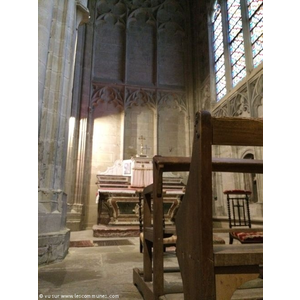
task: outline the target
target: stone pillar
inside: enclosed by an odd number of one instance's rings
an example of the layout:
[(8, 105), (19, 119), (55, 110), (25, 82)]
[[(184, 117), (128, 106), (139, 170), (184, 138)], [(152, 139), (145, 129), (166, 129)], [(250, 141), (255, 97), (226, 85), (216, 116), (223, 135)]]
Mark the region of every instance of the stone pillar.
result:
[(77, 182), (78, 172), (82, 169), (80, 165), (85, 159), (81, 157), (82, 149), (81, 142), (82, 134), (82, 120), (80, 120), (80, 115), (82, 91), (82, 84), (83, 60), (85, 36), (85, 27), (81, 25), (78, 29), (78, 39), (76, 51), (76, 58), (74, 76), (74, 83), (72, 99), (71, 117), (69, 121), (68, 153), (67, 158), (66, 176), (65, 180), (67, 195), (68, 193), (67, 214), (67, 227), (72, 231), (77, 231), (82, 229), (82, 212), (83, 204), (78, 200)]
[[(86, 175), (91, 173), (91, 164), (93, 125), (93, 118), (90, 103), (93, 91), (91, 81), (93, 54), (94, 20), (97, 1), (89, 1), (88, 8), (90, 12), (90, 19), (86, 27), (84, 41), (84, 50), (82, 58), (82, 72), (80, 81), (81, 85), (80, 98), (80, 111), (78, 123), (78, 136), (76, 170), (76, 176), (74, 196), (68, 215), (68, 224), (72, 225), (72, 230), (81, 229), (87, 229), (86, 222), (88, 211), (87, 207), (89, 198), (90, 184), (90, 176)], [(92, 178), (92, 184), (95, 188), (95, 180)], [(94, 192), (93, 203), (95, 203), (96, 194)]]
[(65, 176), (67, 149), (68, 126), (71, 109), (75, 51), (76, 45), (77, 27), (85, 15), (83, 3), (73, 0), (39, 0), (39, 125), (38, 140), (39, 144), (38, 173), (38, 196), (39, 203), (38, 207), (39, 213), (38, 217), (39, 251), (39, 264), (50, 262), (64, 258), (68, 251), (70, 231), (66, 226), (67, 197), (65, 183)]

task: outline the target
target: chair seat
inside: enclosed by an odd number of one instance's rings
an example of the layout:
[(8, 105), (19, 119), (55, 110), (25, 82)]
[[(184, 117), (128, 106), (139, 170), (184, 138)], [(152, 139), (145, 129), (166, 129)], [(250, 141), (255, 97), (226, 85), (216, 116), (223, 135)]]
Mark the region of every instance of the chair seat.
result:
[(236, 239), (243, 243), (263, 243), (263, 232), (230, 232), (231, 236)]
[[(173, 234), (174, 235), (172, 235), (169, 237), (167, 237), (163, 238), (163, 244), (166, 245), (175, 245), (177, 240), (177, 236)], [(141, 231), (140, 236), (141, 241), (143, 241), (143, 231), (142, 233)]]

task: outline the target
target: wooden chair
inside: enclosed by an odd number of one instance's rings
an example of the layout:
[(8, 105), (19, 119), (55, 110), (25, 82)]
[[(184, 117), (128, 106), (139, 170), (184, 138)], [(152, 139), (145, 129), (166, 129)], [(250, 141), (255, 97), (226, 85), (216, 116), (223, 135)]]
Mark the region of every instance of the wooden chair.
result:
[(229, 232), (229, 240), (231, 245), (234, 239), (238, 240), (241, 244), (254, 243), (263, 243), (263, 233), (259, 231), (246, 231), (242, 229), (246, 228), (252, 228), (251, 219), (249, 205), (249, 196), (251, 195), (251, 191), (245, 190), (225, 190), (223, 193), (227, 196), (228, 218), (229, 224), (229, 228), (239, 228), (243, 230), (239, 231), (233, 231)]
[[(166, 230), (164, 227), (163, 242), (163, 251), (166, 252), (167, 247), (176, 247), (177, 236), (176, 236), (174, 227), (169, 230)], [(143, 228), (142, 226), (142, 230), (140, 233), (140, 253), (144, 252), (143, 251), (144, 241), (144, 237)], [(153, 245), (152, 246), (153, 248)]]
[(212, 158), (212, 145), (257, 146), (263, 146), (263, 123), (261, 119), (224, 118), (216, 118), (206, 111), (201, 111), (196, 114), (194, 140), (188, 181), (184, 198), (176, 216), (177, 248), (177, 255), (183, 283), (184, 300), (213, 300), (217, 299), (224, 300), (230, 299), (235, 289), (244, 282), (258, 277), (263, 260), (263, 244), (213, 245), (212, 197), (212, 172), (263, 173), (263, 161), (241, 159), (221, 158)]
[[(154, 183), (144, 188), (143, 195), (144, 200), (143, 219), (143, 269), (133, 268), (133, 282), (143, 295), (144, 299), (149, 300), (158, 300), (170, 290), (170, 286), (166, 286), (164, 278), (165, 273), (180, 273), (179, 268), (164, 267), (164, 235), (170, 233), (175, 234), (175, 228), (164, 227), (163, 198), (164, 191), (163, 186), (163, 172), (184, 172), (189, 171), (191, 161), (191, 157), (171, 157), (155, 156), (153, 159), (153, 179)], [(225, 241), (217, 235), (213, 234), (212, 238), (214, 244), (225, 244)], [(182, 292), (182, 286), (177, 287), (177, 292)], [(153, 212), (152, 210), (153, 203)]]
[[(175, 230), (175, 226), (174, 224), (170, 226), (170, 225), (166, 226), (165, 223), (165, 219), (164, 216), (162, 220), (163, 224), (163, 245), (164, 253), (168, 247), (175, 247), (177, 238)], [(140, 200), (139, 209), (139, 217), (140, 239), (140, 253), (144, 252), (143, 251), (144, 243), (144, 229), (143, 206), (144, 206)], [(172, 187), (169, 183), (168, 190), (163, 190), (163, 192), (164, 196), (168, 194), (168, 192), (173, 191), (170, 193), (180, 196), (180, 203), (184, 193), (184, 185), (177, 185)], [(151, 208), (153, 205), (153, 198), (152, 196), (150, 200), (150, 205), (149, 207), (150, 211), (151, 219), (153, 219), (153, 212)], [(174, 222), (174, 217), (178, 208), (176, 208), (174, 214), (174, 215), (170, 221)], [(149, 187), (153, 187), (153, 185), (149, 185)], [(162, 203), (163, 201), (163, 196), (162, 198)], [(163, 185), (164, 187), (164, 183), (163, 181)]]

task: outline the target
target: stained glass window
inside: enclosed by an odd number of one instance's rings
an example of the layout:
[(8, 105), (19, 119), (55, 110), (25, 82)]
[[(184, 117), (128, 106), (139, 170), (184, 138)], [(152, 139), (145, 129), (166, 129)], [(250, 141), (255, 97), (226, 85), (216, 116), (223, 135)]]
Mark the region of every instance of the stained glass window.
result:
[(212, 18), (212, 27), (213, 35), (212, 39), (213, 59), (213, 63), (216, 85), (216, 101), (222, 99), (230, 89), (234, 87), (249, 73), (263, 61), (263, 0), (216, 0), (214, 6)]
[(253, 64), (255, 68), (257, 66), (262, 62), (263, 58), (263, 0), (247, 0), (248, 11), (248, 15), (250, 23), (250, 33), (252, 49), (253, 59)]
[(221, 8), (219, 4), (215, 4), (215, 8), (212, 21), (213, 25), (213, 40), (214, 62), (214, 68), (216, 81), (216, 85), (217, 101), (218, 101), (227, 93), (226, 87), (225, 66), (224, 53), (223, 34), (222, 21)]
[(246, 63), (245, 56), (244, 41), (242, 29), (243, 26), (242, 21), (240, 0), (228, 0), (227, 3), (228, 22), (229, 38), (229, 46), (231, 63), (232, 81), (233, 87), (246, 76)]

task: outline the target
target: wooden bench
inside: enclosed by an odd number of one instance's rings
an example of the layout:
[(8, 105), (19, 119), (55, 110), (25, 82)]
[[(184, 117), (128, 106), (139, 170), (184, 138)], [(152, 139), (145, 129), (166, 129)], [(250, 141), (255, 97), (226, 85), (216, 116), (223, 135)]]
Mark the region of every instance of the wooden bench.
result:
[[(153, 159), (153, 184), (145, 187), (143, 193), (144, 201), (143, 218), (144, 222), (143, 227), (143, 243), (144, 247), (143, 258), (143, 270), (139, 270), (138, 268), (134, 268), (133, 273), (133, 281), (134, 283), (142, 293), (145, 299), (149, 300), (156, 299), (165, 294), (164, 283), (164, 274), (172, 272), (173, 273), (180, 272), (179, 268), (164, 268), (163, 256), (164, 254), (164, 235), (167, 233), (176, 233), (174, 228), (169, 228), (164, 226), (163, 201), (164, 192), (163, 183), (163, 172), (182, 172), (189, 171), (191, 159), (190, 157), (169, 157), (155, 156)], [(223, 240), (215, 236), (214, 239), (217, 244), (223, 243)], [(153, 206), (153, 214), (151, 214), (151, 206)], [(183, 291), (181, 286), (179, 291)]]
[[(175, 272), (180, 270), (175, 268), (164, 268), (163, 259), (163, 238), (164, 234), (162, 197), (163, 193), (162, 180), (162, 172), (179, 172), (190, 171), (189, 180), (183, 202), (179, 208), (180, 216), (176, 215), (177, 253), (183, 285), (184, 299), (193, 300), (213, 299), (224, 300), (229, 299), (236, 288), (244, 282), (258, 277), (263, 260), (263, 251), (262, 244), (244, 245), (213, 245), (213, 232), (224, 232), (224, 229), (217, 229), (213, 231), (212, 224), (212, 171), (225, 172), (241, 172), (262, 173), (262, 161), (241, 159), (211, 158), (211, 145), (216, 142), (225, 145), (235, 145), (237, 139), (241, 145), (255, 145), (262, 146), (262, 121), (255, 121), (244, 119), (234, 119), (226, 119), (225, 123), (214, 119), (215, 135), (212, 134), (211, 115), (207, 112), (201, 112), (197, 114), (195, 129), (195, 138), (192, 157), (165, 157), (157, 156), (153, 158), (153, 185), (144, 188), (144, 239), (143, 270), (133, 269), (133, 282), (142, 293), (145, 299), (157, 300), (165, 294), (164, 283), (164, 274), (168, 272)], [(153, 199), (153, 226), (151, 222), (151, 199)], [(248, 133), (248, 138), (244, 138), (239, 131)], [(232, 135), (228, 136), (222, 132), (223, 128)], [(222, 288), (226, 282), (226, 293)]]
[(259, 160), (252, 160), (228, 158), (212, 159), (212, 145), (257, 146), (263, 146), (263, 122), (259, 119), (225, 118), (212, 118), (209, 112), (203, 111), (196, 114), (195, 131), (189, 177), (184, 198), (176, 216), (177, 246), (177, 255), (183, 282), (184, 299), (193, 300), (224, 300), (231, 299), (232, 294), (242, 283), (258, 277), (263, 260), (263, 244), (213, 245), (212, 235), (213, 231), (212, 212), (212, 171), (223, 172), (263, 173), (263, 162)]
[[(163, 210), (164, 211), (163, 218), (163, 225), (164, 237), (163, 242), (165, 251), (167, 247), (175, 246), (177, 237), (176, 238), (175, 231), (174, 216), (176, 213), (180, 204), (182, 196), (184, 195), (185, 186), (180, 176), (175, 176), (170, 173), (162, 177), (162, 188)], [(140, 252), (142, 252), (144, 241), (144, 217), (142, 211), (144, 211), (142, 208), (139, 212), (140, 227), (141, 231), (140, 238)], [(151, 198), (146, 204), (146, 224), (152, 224), (153, 216), (149, 221), (149, 215), (147, 209), (151, 208)], [(153, 190), (153, 183), (146, 187), (146, 191), (151, 194)], [(150, 211), (150, 216), (154, 213)], [(171, 205), (168, 209), (168, 204)]]

